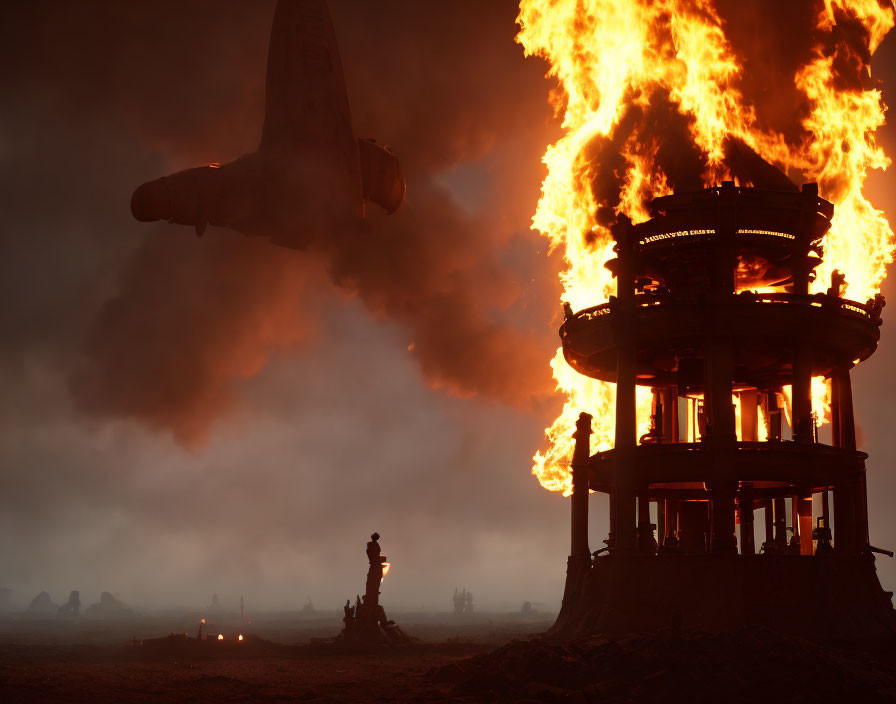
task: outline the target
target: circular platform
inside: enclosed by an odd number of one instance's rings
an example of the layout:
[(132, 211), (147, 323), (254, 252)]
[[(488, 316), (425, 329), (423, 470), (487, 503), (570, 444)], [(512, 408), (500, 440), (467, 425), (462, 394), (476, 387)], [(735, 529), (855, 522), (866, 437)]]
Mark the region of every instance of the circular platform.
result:
[(875, 351), (879, 340), (879, 321), (872, 306), (821, 294), (810, 296), (781, 293), (773, 294), (740, 293), (724, 301), (694, 300), (650, 295), (636, 296), (632, 305), (626, 307), (615, 301), (580, 311), (568, 319), (559, 330), (565, 358), (576, 371), (593, 378), (611, 382), (616, 380), (617, 349), (622, 341), (636, 349), (638, 384), (653, 386), (676, 383), (694, 388), (703, 384), (700, 372), (685, 380), (683, 360), (703, 360), (706, 339), (722, 339), (734, 349), (735, 365), (734, 388), (766, 385), (772, 380), (779, 384), (790, 384), (792, 354), (798, 346), (808, 346), (813, 352), (813, 376), (826, 376), (835, 367), (866, 359)]
[[(864, 471), (867, 454), (817, 443), (778, 442), (736, 442), (725, 450), (706, 442), (639, 445), (635, 448), (626, 470), (632, 472), (636, 486), (647, 486), (650, 499), (697, 500), (709, 498), (703, 482), (715, 475), (714, 466), (723, 465), (730, 479), (753, 484), (752, 493), (757, 499), (792, 495), (794, 485), (805, 491), (821, 491)], [(589, 485), (592, 491), (613, 492), (616, 466), (616, 451), (609, 450), (593, 455), (589, 461)]]

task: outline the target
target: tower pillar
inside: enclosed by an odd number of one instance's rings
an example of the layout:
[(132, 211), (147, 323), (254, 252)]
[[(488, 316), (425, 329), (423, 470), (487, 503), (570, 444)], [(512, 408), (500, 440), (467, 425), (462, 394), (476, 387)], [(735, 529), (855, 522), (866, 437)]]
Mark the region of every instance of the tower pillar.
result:
[(588, 543), (588, 520), (589, 498), (588, 463), (590, 456), (590, 440), (592, 415), (582, 412), (576, 424), (575, 441), (572, 464), (573, 493), (571, 499), (571, 544), (570, 557), (590, 559), (590, 551)]

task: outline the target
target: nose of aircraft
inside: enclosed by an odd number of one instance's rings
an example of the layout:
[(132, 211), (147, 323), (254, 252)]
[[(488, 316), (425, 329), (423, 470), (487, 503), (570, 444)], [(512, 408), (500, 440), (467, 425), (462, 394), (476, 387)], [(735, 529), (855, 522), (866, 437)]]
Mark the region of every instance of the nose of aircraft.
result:
[(142, 184), (134, 191), (131, 201), (131, 210), (133, 215), (138, 221), (147, 222), (163, 219), (168, 219), (170, 210), (170, 199), (167, 186), (162, 178)]

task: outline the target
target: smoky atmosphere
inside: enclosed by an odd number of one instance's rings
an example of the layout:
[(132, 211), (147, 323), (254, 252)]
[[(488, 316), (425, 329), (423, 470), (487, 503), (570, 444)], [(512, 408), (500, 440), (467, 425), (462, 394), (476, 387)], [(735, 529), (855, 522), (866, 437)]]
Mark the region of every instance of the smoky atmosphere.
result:
[[(287, 196), (291, 245), (216, 223), (139, 222), (131, 212), (132, 194), (139, 185), (183, 169), (227, 162), (257, 151), (267, 129), (265, 82), (275, 0), (5, 2), (0, 13), (0, 252), (0, 586), (11, 590), (10, 608), (21, 612), (42, 589), (59, 605), (76, 589), (87, 606), (106, 590), (136, 611), (204, 607), (216, 593), (225, 609), (298, 610), (310, 599), (318, 609), (336, 610), (364, 589), (365, 544), (374, 530), (391, 565), (380, 600), (388, 610), (451, 611), (454, 589), (470, 589), (480, 610), (517, 612), (525, 600), (555, 614), (560, 608), (570, 551), (570, 499), (541, 485), (531, 468), (564, 404), (550, 367), (564, 318), (563, 251), (531, 226), (548, 169), (541, 157), (564, 133), (564, 98), (546, 55), (520, 45), (519, 4), (511, 0), (424, 2), (329, 0), (355, 136), (387, 145), (400, 161), (407, 192), (393, 215), (369, 200), (361, 227), (339, 217), (330, 164), (309, 161), (314, 190)], [(792, 73), (812, 48), (811, 17), (824, 2), (720, 2), (716, 10), (742, 65), (743, 90), (764, 121), (786, 136), (801, 131)], [(896, 550), (895, 324), (885, 307), (878, 351), (852, 373), (858, 448), (867, 453), (869, 540), (877, 548)], [(663, 105), (630, 120), (629, 134), (646, 134), (669, 147), (658, 154), (671, 189), (697, 189), (708, 162), (678, 140), (686, 126)], [(841, 70), (896, 105), (896, 36), (890, 31), (873, 52)], [(591, 146), (600, 224), (622, 203), (624, 173), (608, 154), (624, 148), (622, 135)], [(896, 222), (896, 177), (892, 168), (869, 169), (863, 192), (891, 223)], [(603, 547), (610, 515), (605, 495), (590, 495), (590, 549)], [(896, 560), (878, 554), (876, 568), (884, 590), (896, 589)], [(893, 114), (875, 135), (885, 154), (896, 155)], [(891, 276), (879, 290), (895, 299)], [(765, 33), (748, 31), (763, 17)]]
[(0, 685), (4, 702), (301, 701), (321, 704), (703, 702), (896, 702), (896, 431), (896, 282), (891, 274), (896, 253), (896, 3), (892, 0), (131, 0), (10, 0), (0, 7)]
[(1, 581), (21, 609), (42, 589), (60, 604), (76, 588), (88, 604), (109, 590), (133, 608), (200, 607), (215, 593), (232, 609), (242, 596), (254, 609), (297, 609), (308, 600), (334, 610), (360, 589), (368, 534), (378, 531), (392, 564), (387, 605), (449, 611), (454, 587), (472, 590), (483, 607), (518, 609), (524, 599), (559, 606), (566, 555), (568, 504), (530, 475), (531, 459), (558, 408), (549, 366), (560, 318), (558, 266), (529, 225), (542, 178), (541, 151), (560, 132), (550, 109), (544, 62), (525, 59), (515, 41), (514, 3), (331, 3), (356, 134), (388, 144), (399, 155), (408, 184), (405, 206), (392, 217), (368, 205), (370, 232), (326, 232), (302, 251), (213, 226), (199, 239), (190, 227), (135, 222), (128, 207), (135, 186), (175, 170), (232, 159), (257, 148), (265, 115), (265, 71), (274, 2), (62, 3), (5, 4), (2, 118), (2, 380)]

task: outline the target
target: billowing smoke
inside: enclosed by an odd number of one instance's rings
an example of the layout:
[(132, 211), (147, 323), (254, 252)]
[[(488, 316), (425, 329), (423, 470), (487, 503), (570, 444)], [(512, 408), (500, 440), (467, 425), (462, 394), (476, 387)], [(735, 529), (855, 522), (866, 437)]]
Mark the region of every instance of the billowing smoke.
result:
[[(741, 104), (755, 112), (754, 128), (768, 135), (780, 135), (789, 154), (789, 164), (765, 161), (740, 139), (729, 135), (724, 146), (725, 175), (744, 184), (777, 189), (795, 189), (795, 184), (815, 178), (798, 164), (801, 147), (813, 138), (807, 131), (804, 123), (812, 107), (805, 91), (799, 88), (794, 78), (815, 58), (831, 59), (832, 87), (846, 95), (881, 85), (868, 74), (873, 48), (879, 40), (855, 14), (836, 3), (833, 7), (833, 23), (820, 22), (825, 4), (823, 0), (795, 0), (791, 2), (718, 0), (707, 9), (695, 4), (681, 3), (698, 17), (709, 11), (720, 19), (725, 44), (739, 67), (728, 80), (719, 77), (722, 86), (735, 88), (742, 97)], [(600, 204), (599, 223), (606, 224), (614, 219), (632, 159), (642, 156), (653, 162), (671, 190), (685, 191), (698, 190), (711, 180), (705, 152), (696, 145), (691, 128), (695, 118), (682, 112), (677, 98), (657, 84), (649, 95), (630, 96), (611, 136), (597, 136), (589, 146), (583, 163), (592, 171), (595, 200)], [(674, 46), (669, 25), (653, 27), (656, 36)], [(839, 184), (822, 182), (822, 195), (832, 196)], [(893, 7), (889, 0), (878, 0), (885, 18)], [(657, 184), (647, 182), (642, 194), (646, 200)], [(663, 57), (664, 64), (675, 65), (674, 53)], [(670, 21), (669, 15), (660, 15), (659, 24)]]
[[(499, 260), (509, 233), (528, 217), (534, 194), (508, 190), (468, 196), (489, 198), (488, 203), (461, 203), (453, 192), (452, 167), (485, 159), (502, 129), (518, 129), (525, 115), (514, 96), (514, 87), (499, 80), (521, 56), (512, 42), (512, 3), (495, 3), (487, 10), (468, 2), (447, 5), (437, 15), (421, 5), (395, 2), (332, 2), (331, 7), (344, 61), (356, 133), (386, 142), (400, 155), (409, 186), (405, 206), (391, 218), (374, 211), (358, 231), (336, 228), (301, 254), (214, 228), (198, 243), (189, 228), (148, 226), (147, 238), (126, 263), (116, 291), (103, 307), (87, 336), (84, 359), (72, 377), (71, 388), (79, 407), (94, 415), (129, 417), (173, 432), (184, 445), (201, 443), (214, 420), (232, 408), (240, 381), (259, 372), (273, 355), (295, 349), (314, 328), (320, 299), (333, 295), (333, 284), (348, 296), (357, 296), (372, 314), (405, 330), (407, 345), (428, 385), (462, 397), (479, 395), (529, 410), (552, 389), (545, 362), (550, 356), (543, 325), (518, 326), (508, 321), (523, 305), (528, 282)], [(267, 32), (274, 3), (191, 4), (185, 14), (166, 3), (152, 9), (116, 6), (103, 16), (111, 36), (120, 37), (122, 25), (150, 23), (159, 33), (142, 32), (137, 47), (118, 38), (123, 66), (118, 70), (135, 78), (135, 84), (106, 99), (122, 102), (122, 120), (178, 167), (228, 159), (254, 149), (260, 129)], [(203, 9), (218, 19), (210, 32)], [(507, 42), (492, 41), (503, 26)]]

